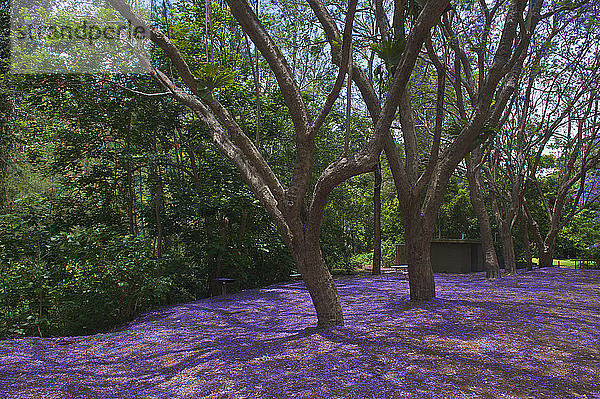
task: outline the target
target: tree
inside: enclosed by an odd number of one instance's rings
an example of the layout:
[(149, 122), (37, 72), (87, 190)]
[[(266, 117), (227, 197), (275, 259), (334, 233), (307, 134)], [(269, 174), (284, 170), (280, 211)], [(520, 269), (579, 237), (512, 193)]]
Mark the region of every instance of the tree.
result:
[[(485, 124), (496, 115), (501, 115), (515, 87), (514, 79), (518, 74), (535, 28), (540, 18), (541, 2), (512, 1), (507, 5), (499, 1), (488, 7), (487, 3), (460, 3), (444, 17), (440, 29), (443, 34), (437, 44), (430, 37), (426, 41), (427, 58), (419, 69), (421, 82), (428, 82), (430, 74), (436, 75), (436, 90), (432, 90), (434, 107), (425, 108), (421, 114), (416, 114), (415, 99), (408, 91), (401, 93), (400, 108), (400, 126), (402, 134), (396, 141), (390, 130), (383, 132), (384, 148), (393, 175), (405, 227), (406, 250), (409, 270), (411, 300), (427, 300), (435, 296), (435, 286), (430, 261), (430, 245), (437, 216), (447, 184), (455, 168), (470, 150), (477, 139), (484, 140)], [(452, 81), (460, 130), (444, 129), (445, 120), (446, 76)], [(416, 5), (397, 1), (394, 13), (393, 33), (396, 40), (402, 40), (405, 20)], [(454, 52), (454, 69), (447, 68), (449, 53)], [(468, 107), (465, 103), (465, 90), (467, 95)], [(446, 134), (455, 131), (454, 135)]]
[(8, 73), (10, 45), (9, 38), (10, 34), (9, 30), (10, 26), (10, 2), (5, 0), (0, 1), (0, 77), (3, 83), (0, 84), (0, 212), (7, 206), (7, 170), (9, 162), (10, 152), (9, 141), (10, 131), (10, 122), (9, 117), (11, 112), (10, 107), (11, 101), (8, 90), (4, 83), (6, 74)]
[[(318, 325), (322, 327), (343, 323), (342, 311), (335, 285), (324, 261), (319, 246), (320, 229), (327, 197), (334, 187), (351, 177), (371, 170), (377, 161), (381, 148), (379, 131), (387, 129), (391, 123), (397, 106), (398, 94), (403, 91), (422, 44), (432, 26), (447, 6), (447, 2), (428, 1), (420, 14), (408, 39), (401, 63), (397, 70), (381, 115), (377, 120), (373, 137), (361, 151), (345, 156), (325, 169), (316, 182), (310, 202), (306, 203), (313, 171), (315, 138), (341, 89), (347, 69), (356, 2), (349, 3), (343, 36), (337, 34), (335, 43), (331, 40), (333, 58), (340, 66), (334, 86), (316, 117), (311, 116), (285, 57), (248, 4), (240, 0), (229, 0), (228, 5), (233, 15), (269, 65), (287, 105), (295, 133), (296, 158), (289, 186), (285, 189), (260, 152), (240, 127), (235, 118), (222, 104), (207, 84), (207, 73), (199, 77), (194, 75), (175, 44), (164, 34), (144, 21), (126, 4), (119, 0), (111, 0), (110, 4), (135, 25), (148, 27), (151, 41), (165, 52), (185, 86), (185, 90), (166, 74), (146, 61), (150, 71), (176, 99), (189, 107), (208, 128), (215, 144), (224, 155), (233, 162), (254, 194), (271, 217), (290, 250), (310, 294), (317, 313)], [(321, 20), (325, 6), (317, 1), (310, 1), (311, 8), (321, 10), (317, 14), (325, 32), (337, 33), (337, 28), (331, 18), (327, 21)], [(352, 68), (352, 76), (364, 74), (359, 68)]]
[(374, 204), (373, 221), (374, 228), (373, 237), (373, 258), (372, 273), (375, 275), (381, 274), (381, 186), (382, 182), (381, 165), (378, 161), (374, 171), (374, 187), (373, 200)]
[(470, 198), (473, 209), (477, 217), (479, 224), (480, 237), (484, 261), (484, 269), (486, 272), (486, 278), (496, 278), (501, 277), (497, 255), (495, 250), (491, 224), (485, 202), (482, 184), (481, 169), (483, 165), (485, 152), (479, 146), (466, 156), (465, 160), (467, 169), (466, 173), (469, 185)]
[[(576, 214), (596, 200), (591, 190), (589, 172), (594, 169), (600, 160), (598, 150), (598, 68), (600, 60), (598, 53), (599, 28), (589, 21), (598, 10), (594, 2), (585, 2), (578, 4), (568, 4), (554, 11), (552, 19), (544, 23), (534, 43), (527, 68), (518, 91), (513, 99), (513, 109), (506, 115), (508, 131), (517, 134), (500, 136), (505, 138), (498, 148), (496, 161), (492, 166), (492, 177), (489, 183), (498, 187), (501, 179), (510, 182), (511, 189), (505, 192), (504, 201), (510, 202), (511, 206), (505, 220), (507, 228), (511, 228), (519, 216), (529, 221), (539, 254), (540, 265), (551, 266), (558, 233)], [(535, 221), (531, 211), (532, 202), (538, 200), (548, 225), (546, 235), (542, 238), (539, 224)], [(555, 175), (558, 180), (553, 193), (544, 193), (540, 181), (546, 179), (548, 172)], [(556, 156), (555, 167), (543, 171), (544, 160), (548, 159), (548, 151)], [(529, 237), (528, 229), (523, 228), (524, 238)], [(506, 232), (506, 239), (513, 240)], [(503, 177), (498, 176), (500, 170)]]
[[(555, 184), (551, 185), (556, 191), (549, 193), (542, 188), (542, 179), (535, 175), (530, 175), (536, 194), (536, 199), (541, 203), (547, 226), (546, 235), (542, 235), (539, 222), (532, 216), (531, 207), (533, 201), (528, 199), (525, 203), (523, 211), (526, 215), (531, 226), (538, 253), (540, 267), (551, 267), (553, 263), (554, 252), (557, 238), (562, 228), (566, 226), (576, 215), (596, 202), (600, 196), (596, 186), (596, 176), (592, 172), (600, 162), (600, 152), (598, 146), (600, 131), (598, 108), (599, 98), (594, 94), (586, 98), (587, 106), (583, 109), (574, 110), (566, 118), (567, 128), (564, 134), (555, 135), (555, 148), (560, 154), (556, 160), (552, 177), (555, 177)], [(541, 150), (532, 161), (536, 170), (540, 162)]]
[[(497, 117), (493, 122), (493, 128), (497, 131), (486, 147), (489, 152), (488, 162), (483, 162), (484, 149), (478, 148), (470, 154), (467, 165), (472, 179), (472, 197), (474, 201), (483, 195), (475, 189), (481, 167), (485, 172), (486, 182), (489, 188), (492, 207), (501, 237), (505, 270), (509, 273), (516, 273), (516, 263), (512, 230), (519, 217), (522, 221), (525, 217), (522, 207), (528, 184), (527, 175), (535, 176), (536, 172), (530, 170), (533, 154), (546, 144), (546, 140), (551, 140), (556, 132), (551, 129), (545, 131), (545, 135), (540, 133), (541, 123), (539, 111), (556, 101), (555, 87), (569, 72), (565, 69), (558, 73), (550, 86), (548, 80), (549, 74), (556, 74), (558, 52), (549, 50), (560, 41), (575, 41), (571, 27), (572, 20), (577, 20), (587, 11), (579, 4), (560, 7), (550, 12), (551, 18), (543, 20), (533, 41), (530, 52), (524, 58), (522, 71), (514, 75), (517, 86), (502, 116)], [(480, 204), (478, 212), (482, 226), (482, 238), (484, 244), (491, 239), (491, 235), (483, 232), (487, 229), (484, 211)], [(561, 90), (564, 95), (578, 97), (582, 94), (573, 86), (566, 90)], [(522, 224), (522, 231), (526, 255), (529, 247), (527, 226)], [(576, 40), (591, 44), (590, 39), (594, 35), (590, 32)], [(563, 100), (563, 106), (555, 108), (556, 112), (568, 102)], [(581, 60), (582, 53), (574, 59)]]

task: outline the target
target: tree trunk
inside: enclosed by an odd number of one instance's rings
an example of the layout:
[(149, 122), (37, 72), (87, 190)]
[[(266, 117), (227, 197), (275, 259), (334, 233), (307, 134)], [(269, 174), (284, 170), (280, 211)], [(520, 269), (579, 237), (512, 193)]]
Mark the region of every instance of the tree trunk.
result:
[(467, 155), (467, 176), (469, 184), (470, 196), (472, 206), (478, 220), (484, 260), (484, 268), (486, 272), (486, 278), (497, 278), (501, 277), (497, 256), (494, 245), (493, 240), (491, 224), (484, 200), (481, 185), (481, 176), (479, 171), (473, 170), (472, 160), (470, 159), (471, 155)]
[(553, 263), (554, 253), (556, 238), (556, 234), (553, 234), (553, 231), (549, 231), (544, 240), (543, 246), (539, 249), (539, 267), (553, 267)]
[(133, 175), (131, 165), (128, 160), (126, 165), (127, 173), (127, 189), (128, 193), (127, 202), (127, 210), (129, 225), (129, 234), (136, 236), (137, 234), (137, 227), (135, 223), (134, 210), (134, 201), (135, 201), (133, 185)]
[[(162, 202), (163, 194), (162, 179), (161, 175), (160, 166), (152, 165), (152, 172), (156, 179), (155, 193), (154, 204), (154, 210), (156, 222), (156, 254), (158, 258), (161, 258), (163, 253), (163, 233), (161, 217)], [(154, 153), (157, 154), (157, 148), (156, 141), (154, 141)]]
[[(8, 201), (8, 169), (10, 161), (11, 149), (11, 140), (13, 125), (13, 121), (14, 95), (2, 94), (4, 95), (0, 95), (0, 212), (8, 211), (9, 206)], [(3, 74), (6, 70), (4, 63), (0, 70)], [(6, 47), (4, 50), (8, 50)]]
[(162, 258), (163, 236), (161, 217), (161, 191), (160, 187), (156, 190), (155, 199), (155, 213), (157, 232), (157, 241), (156, 248), (157, 258)]
[(210, 285), (211, 296), (217, 296), (221, 295), (221, 288), (217, 279), (222, 277), (222, 256), (225, 249), (227, 243), (228, 229), (229, 221), (225, 215), (221, 215), (220, 212), (217, 215), (217, 220), (219, 224), (220, 228), (220, 236), (219, 247), (217, 253), (215, 265), (211, 278)]
[(539, 266), (542, 267), (552, 267), (553, 265), (553, 251), (552, 251), (547, 248), (543, 248), (540, 252), (539, 255)]
[(132, 166), (131, 162), (131, 158), (132, 150), (131, 152), (130, 133), (133, 119), (133, 115), (130, 115), (130, 119), (125, 137), (127, 159), (125, 164), (127, 176), (127, 212), (129, 224), (129, 233), (132, 235), (137, 236), (137, 227), (135, 221), (134, 211), (135, 197)]
[(484, 257), (484, 268), (486, 272), (486, 278), (497, 278), (501, 277), (501, 274), (496, 252), (494, 245), (491, 226), (489, 218), (486, 211), (486, 218), (484, 221), (480, 220), (480, 232), (482, 245), (482, 249)]
[(553, 262), (556, 239), (560, 230), (559, 224), (557, 219), (551, 220), (551, 227), (545, 237), (543, 243), (543, 245), (540, 250), (540, 254), (539, 263), (540, 267), (553, 267)]
[(375, 275), (381, 274), (381, 186), (382, 182), (381, 169), (381, 165), (379, 162), (374, 170), (375, 179), (374, 190), (374, 227), (373, 250), (373, 261), (372, 274)]
[[(8, 182), (7, 170), (7, 166), (8, 152), (2, 141), (4, 137), (0, 137), (0, 213), (4, 212), (8, 208), (7, 191), (6, 187)], [(0, 134), (3, 134), (1, 130), (0, 129)]]
[(405, 222), (406, 230), (406, 257), (408, 265), (410, 296), (410, 301), (426, 301), (435, 298), (435, 285), (433, 272), (431, 264), (430, 251), (431, 246), (432, 234), (423, 228), (423, 218), (415, 215)]
[(523, 238), (523, 242), (525, 253), (526, 271), (533, 271), (532, 259), (532, 255), (530, 246), (529, 235), (528, 222), (522, 214), (521, 221), (521, 226)]
[(322, 328), (330, 327), (336, 325), (343, 325), (343, 315), (338, 293), (333, 278), (326, 265), (321, 252), (318, 239), (305, 239), (304, 241), (292, 243), (292, 254), (304, 282), (310, 295), (316, 311), (318, 320), (317, 327)]
[(516, 274), (516, 268), (514, 248), (514, 244), (511, 229), (511, 224), (503, 221), (500, 221), (500, 232), (502, 243), (503, 253), (504, 259), (505, 273), (510, 274)]
[[(139, 209), (142, 210), (144, 209), (144, 197), (143, 174), (142, 167), (139, 167), (139, 175), (138, 179), (139, 185)], [(144, 223), (144, 214), (141, 210), (138, 215), (139, 215), (139, 219), (138, 233), (142, 236), (148, 235), (144, 231), (145, 224)]]
[[(529, 228), (531, 229), (531, 231), (537, 252), (541, 253), (543, 246), (544, 246), (542, 237), (539, 228), (538, 224), (532, 217), (528, 209), (526, 201), (526, 197), (524, 197), (524, 201), (523, 212), (527, 219)], [(542, 263), (538, 262), (538, 266)]]

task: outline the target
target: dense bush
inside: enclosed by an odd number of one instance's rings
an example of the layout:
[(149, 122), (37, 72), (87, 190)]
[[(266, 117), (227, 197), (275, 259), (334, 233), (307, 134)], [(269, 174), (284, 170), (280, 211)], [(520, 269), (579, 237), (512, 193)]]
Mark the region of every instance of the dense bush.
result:
[[(395, 249), (396, 245), (395, 240), (389, 239), (381, 242), (381, 253), (382, 259), (381, 261), (382, 267), (389, 267), (395, 264), (396, 260), (396, 253)], [(356, 264), (363, 266), (371, 266), (373, 261), (373, 251), (369, 252), (358, 254), (352, 257), (350, 260), (351, 263)]]
[[(11, 213), (0, 215), (0, 336), (23, 335), (79, 335), (109, 330), (156, 306), (195, 300), (210, 295), (210, 279), (216, 277), (216, 264), (220, 263), (220, 275), (237, 279), (235, 288), (250, 288), (288, 279), (293, 263), (287, 250), (260, 213), (253, 215), (251, 225), (242, 233), (234, 222), (227, 232), (228, 239), (209, 239), (208, 220), (202, 225), (171, 234), (161, 257), (157, 256), (154, 237), (124, 234), (122, 226), (98, 224), (87, 227), (60, 222), (58, 217), (64, 209), (52, 205), (47, 197), (33, 195), (16, 202)], [(235, 221), (235, 214), (229, 217)]]
[[(172, 277), (162, 274), (163, 261), (155, 258), (146, 239), (124, 235), (118, 235), (106, 228), (89, 229), (79, 229), (70, 233), (60, 233), (49, 240), (44, 257), (24, 257), (3, 262), (0, 277), (2, 296), (0, 328), (3, 335), (18, 334), (37, 334), (42, 335), (83, 334), (106, 330), (134, 317), (136, 313), (161, 303), (173, 285)], [(9, 254), (3, 251), (4, 258)]]

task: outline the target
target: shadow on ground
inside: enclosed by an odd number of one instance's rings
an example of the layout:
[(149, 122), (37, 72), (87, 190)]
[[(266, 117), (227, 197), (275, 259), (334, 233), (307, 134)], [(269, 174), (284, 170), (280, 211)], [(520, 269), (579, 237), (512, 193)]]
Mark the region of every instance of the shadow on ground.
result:
[(209, 299), (154, 311), (142, 316), (121, 331), (84, 337), (0, 340), (0, 398), (408, 398), (600, 398), (600, 272), (552, 268), (489, 281), (481, 275), (436, 275), (437, 299), (416, 305), (408, 301), (408, 283), (396, 275), (348, 278), (336, 280), (345, 312), (346, 326), (320, 330), (311, 329), (317, 322), (309, 297), (301, 281), (237, 293), (226, 298)]

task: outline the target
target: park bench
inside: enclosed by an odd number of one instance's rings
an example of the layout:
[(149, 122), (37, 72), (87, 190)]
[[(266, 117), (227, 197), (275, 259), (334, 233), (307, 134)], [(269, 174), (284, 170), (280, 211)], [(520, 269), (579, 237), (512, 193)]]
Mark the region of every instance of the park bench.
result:
[(397, 273), (408, 274), (408, 265), (404, 264), (402, 265), (391, 265), (390, 267)]

